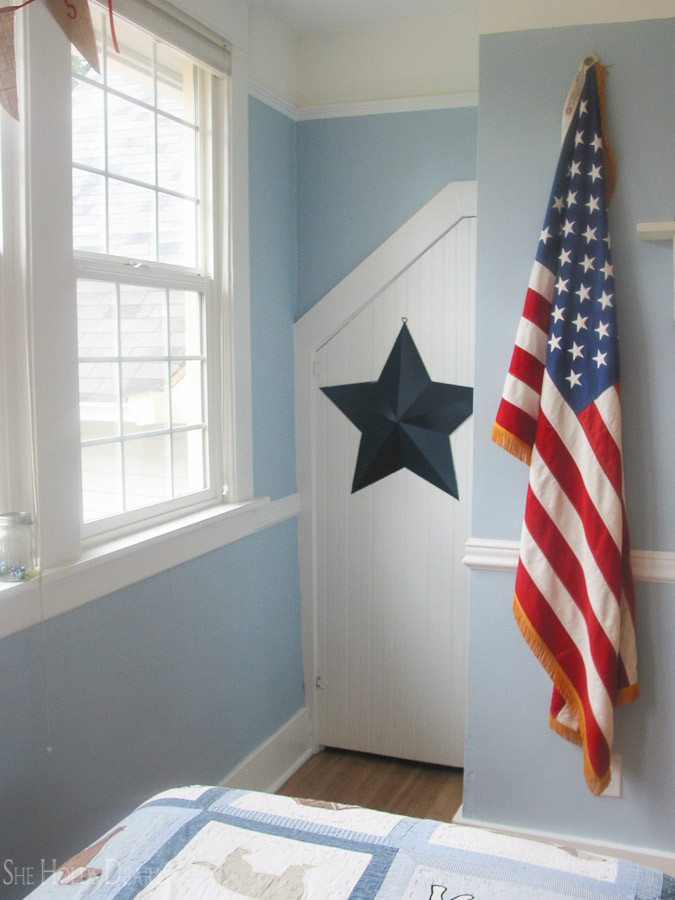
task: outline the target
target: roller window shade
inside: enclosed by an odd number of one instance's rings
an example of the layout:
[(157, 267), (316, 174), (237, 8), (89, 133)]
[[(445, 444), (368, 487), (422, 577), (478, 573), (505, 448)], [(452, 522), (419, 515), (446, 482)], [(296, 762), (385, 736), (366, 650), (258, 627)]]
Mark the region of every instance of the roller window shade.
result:
[(231, 53), (229, 44), (225, 39), (186, 13), (164, 0), (114, 0), (114, 13), (132, 22), (219, 74), (231, 74)]

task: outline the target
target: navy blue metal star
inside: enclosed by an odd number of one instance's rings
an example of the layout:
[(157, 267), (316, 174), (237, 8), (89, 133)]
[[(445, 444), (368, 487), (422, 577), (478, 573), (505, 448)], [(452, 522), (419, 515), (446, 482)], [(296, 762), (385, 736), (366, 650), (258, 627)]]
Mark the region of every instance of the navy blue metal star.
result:
[(459, 499), (449, 435), (471, 415), (473, 410), (473, 388), (434, 382), (430, 378), (405, 322), (377, 381), (326, 387), (320, 388), (362, 433), (352, 487), (353, 493), (403, 468), (407, 469)]

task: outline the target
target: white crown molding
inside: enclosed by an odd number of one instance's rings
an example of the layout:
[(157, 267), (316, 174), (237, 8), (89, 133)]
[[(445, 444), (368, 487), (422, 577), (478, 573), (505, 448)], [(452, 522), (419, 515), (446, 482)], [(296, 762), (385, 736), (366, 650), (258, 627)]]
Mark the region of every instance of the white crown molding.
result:
[(457, 108), (478, 107), (478, 92), (472, 92), (453, 94), (366, 101), (358, 101), (333, 104), (324, 104), (300, 107), (298, 113), (300, 121), (307, 120), (384, 114), (390, 113), (411, 112)]
[[(519, 554), (519, 542), (472, 538), (466, 543), (463, 564), (472, 569), (492, 571), (515, 572), (517, 567)], [(675, 583), (675, 552), (633, 549), (631, 553), (631, 561), (635, 581), (662, 583)]]
[(254, 82), (249, 82), (249, 95), (296, 122), (323, 119), (433, 110), (478, 107), (478, 92), (473, 92), (384, 100), (358, 101), (333, 104), (321, 104), (299, 107), (275, 94), (268, 89)]
[(636, 21), (652, 19), (664, 19), (673, 18), (673, 12), (664, 8), (669, 5), (662, 0), (641, 0), (640, 4), (631, 0), (596, 0), (592, 3), (582, 0), (568, 0), (563, 4), (543, 4), (534, 0), (521, 0), (517, 3), (506, 3), (502, 0), (480, 0), (479, 31), (480, 35), (535, 29), (545, 29)]
[(294, 121), (299, 121), (299, 110), (294, 104), (280, 97), (269, 90), (251, 81), (249, 84), (249, 95), (253, 97), (271, 108), (281, 113)]

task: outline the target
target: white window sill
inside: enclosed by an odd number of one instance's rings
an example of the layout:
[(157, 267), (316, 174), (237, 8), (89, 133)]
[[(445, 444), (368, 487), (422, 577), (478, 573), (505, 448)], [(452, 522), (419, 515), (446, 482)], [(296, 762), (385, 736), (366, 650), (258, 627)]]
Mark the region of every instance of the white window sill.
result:
[(43, 571), (39, 577), (20, 583), (0, 582), (0, 638), (4, 637), (76, 608), (90, 601), (176, 566), (297, 515), (299, 511), (299, 497), (296, 493), (275, 501), (263, 497), (239, 504), (214, 506), (86, 549), (77, 561)]

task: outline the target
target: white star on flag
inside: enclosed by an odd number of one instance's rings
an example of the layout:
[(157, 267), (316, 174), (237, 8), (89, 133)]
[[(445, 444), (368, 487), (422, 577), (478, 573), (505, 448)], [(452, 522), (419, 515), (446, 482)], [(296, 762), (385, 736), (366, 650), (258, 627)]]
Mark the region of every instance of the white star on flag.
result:
[(598, 334), (598, 340), (609, 336), (609, 325), (606, 323), (600, 322), (598, 326), (595, 330)]
[(594, 211), (599, 211), (599, 201), (597, 197), (591, 195), (588, 201), (585, 205), (588, 209), (591, 215)]

